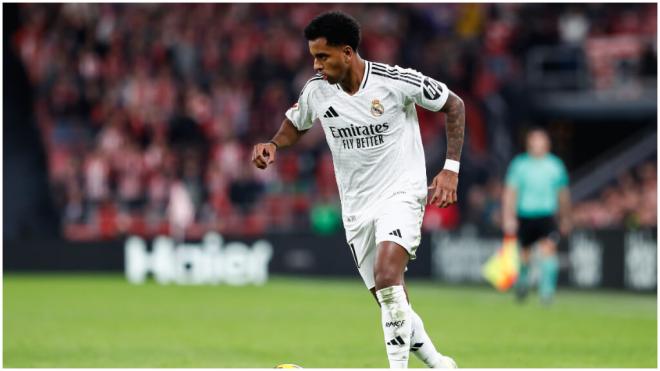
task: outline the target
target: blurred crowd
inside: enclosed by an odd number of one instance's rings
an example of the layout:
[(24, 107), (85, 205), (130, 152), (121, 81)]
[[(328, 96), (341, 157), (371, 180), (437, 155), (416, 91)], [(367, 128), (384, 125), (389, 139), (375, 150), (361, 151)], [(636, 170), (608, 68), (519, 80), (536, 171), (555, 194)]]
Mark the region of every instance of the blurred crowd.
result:
[(573, 208), (573, 218), (576, 225), (597, 228), (615, 227), (623, 225), (629, 228), (657, 226), (657, 169), (655, 161), (649, 161), (630, 171), (620, 174), (616, 182), (607, 186), (597, 198), (578, 203)]
[[(498, 124), (502, 104), (509, 104), (506, 89), (522, 80), (525, 53), (535, 45), (575, 45), (603, 35), (635, 35), (640, 40), (654, 39), (656, 33), (655, 4), (585, 4), (272, 4), (21, 4), (21, 26), (12, 38), (36, 91), (35, 114), (48, 155), (50, 180), (57, 205), (62, 212), (66, 236), (75, 239), (112, 238), (125, 233), (148, 235), (171, 233), (180, 238), (195, 238), (210, 230), (250, 236), (270, 231), (310, 230), (329, 234), (340, 229), (340, 210), (331, 157), (318, 126), (309, 132), (297, 147), (279, 153), (276, 166), (260, 172), (249, 163), (252, 144), (271, 138), (304, 84), (314, 72), (301, 29), (316, 15), (330, 9), (343, 9), (361, 22), (363, 37), (359, 53), (369, 60), (409, 66), (442, 81), (465, 100), (467, 109), (467, 135), (464, 153), (463, 205), (443, 210), (428, 208), (425, 229), (452, 228), (481, 214), (495, 215), (501, 184), (497, 180), (515, 151), (511, 141), (518, 123)], [(576, 206), (574, 219), (582, 225), (598, 227), (626, 223), (655, 224), (655, 212), (635, 206), (655, 204), (655, 172), (646, 167), (638, 173), (621, 176), (620, 183), (604, 190), (601, 198)], [(444, 164), (444, 117), (419, 110), (420, 123), (430, 176)], [(490, 175), (483, 185), (474, 182), (482, 172)], [(637, 50), (642, 61), (649, 48)], [(643, 62), (638, 73), (649, 73)]]

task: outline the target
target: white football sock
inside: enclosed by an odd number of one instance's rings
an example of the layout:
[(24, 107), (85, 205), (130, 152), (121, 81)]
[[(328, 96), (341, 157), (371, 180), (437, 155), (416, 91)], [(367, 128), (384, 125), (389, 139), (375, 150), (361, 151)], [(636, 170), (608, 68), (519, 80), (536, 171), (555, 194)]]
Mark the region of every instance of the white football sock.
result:
[(386, 345), (386, 350), (391, 368), (407, 368), (408, 364), (412, 326), (411, 325), (411, 309), (408, 302), (402, 285), (387, 287), (375, 292), (381, 307), (382, 319), (382, 323)]
[(415, 311), (410, 307), (412, 329), (411, 342), (411, 350), (413, 354), (430, 368), (442, 368), (443, 366), (441, 359), (441, 354), (439, 354), (424, 328), (423, 321)]

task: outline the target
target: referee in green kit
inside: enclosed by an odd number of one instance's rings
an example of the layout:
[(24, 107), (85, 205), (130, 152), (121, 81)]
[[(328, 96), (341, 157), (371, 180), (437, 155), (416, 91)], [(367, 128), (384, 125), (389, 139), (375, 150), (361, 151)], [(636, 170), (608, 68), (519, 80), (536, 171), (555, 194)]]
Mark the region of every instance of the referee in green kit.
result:
[[(533, 128), (528, 131), (526, 139), (527, 152), (516, 156), (511, 162), (507, 171), (502, 203), (503, 213), (503, 231), (506, 236), (517, 236), (521, 248), (519, 276), (515, 286), (516, 297), (521, 301), (525, 299), (529, 290), (529, 276), (531, 249), (534, 244), (538, 244), (541, 252), (539, 290), (541, 301), (546, 304), (550, 304), (556, 290), (559, 267), (556, 251), (560, 235), (567, 236), (571, 231), (569, 180), (566, 169), (561, 159), (550, 153), (550, 138), (543, 128)], [(559, 224), (555, 223), (557, 215)]]

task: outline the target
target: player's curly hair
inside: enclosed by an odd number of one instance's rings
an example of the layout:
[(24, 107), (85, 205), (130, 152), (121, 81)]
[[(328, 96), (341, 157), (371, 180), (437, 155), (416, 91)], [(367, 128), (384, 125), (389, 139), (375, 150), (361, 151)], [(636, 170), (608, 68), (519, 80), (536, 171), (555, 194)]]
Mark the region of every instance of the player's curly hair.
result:
[(353, 17), (344, 13), (335, 11), (320, 14), (310, 22), (304, 30), (305, 38), (309, 41), (322, 37), (326, 38), (328, 45), (338, 46), (343, 45), (348, 45), (355, 51), (357, 51), (361, 36), (360, 25)]

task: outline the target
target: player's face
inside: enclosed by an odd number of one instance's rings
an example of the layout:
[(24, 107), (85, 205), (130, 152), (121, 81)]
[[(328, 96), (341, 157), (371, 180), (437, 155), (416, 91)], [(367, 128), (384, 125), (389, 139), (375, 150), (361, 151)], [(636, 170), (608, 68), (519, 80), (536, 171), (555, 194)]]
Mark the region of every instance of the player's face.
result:
[(308, 41), (310, 53), (314, 59), (314, 68), (317, 72), (321, 73), (330, 84), (334, 84), (342, 81), (347, 74), (353, 53), (351, 48), (347, 46), (336, 46), (328, 45), (326, 38), (323, 37)]
[(542, 131), (536, 130), (528, 134), (527, 139), (527, 147), (528, 151), (531, 155), (536, 157), (540, 157), (544, 155), (549, 152), (550, 148), (550, 141), (546, 133)]

